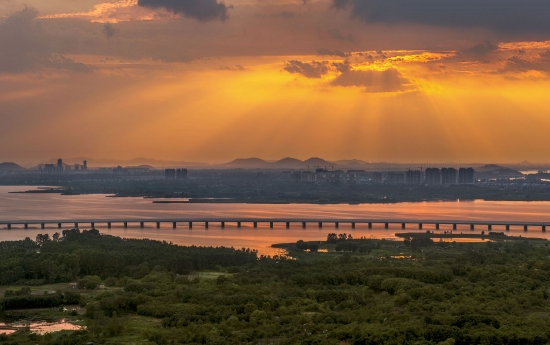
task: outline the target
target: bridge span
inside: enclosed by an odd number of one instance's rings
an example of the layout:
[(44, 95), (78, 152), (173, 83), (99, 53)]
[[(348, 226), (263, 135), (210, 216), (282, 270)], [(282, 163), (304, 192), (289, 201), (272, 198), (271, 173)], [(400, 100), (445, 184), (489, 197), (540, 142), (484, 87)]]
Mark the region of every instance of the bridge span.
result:
[(207, 229), (211, 223), (219, 224), (223, 229), (227, 223), (236, 224), (239, 228), (243, 223), (252, 224), (256, 229), (259, 223), (269, 224), (270, 228), (274, 228), (274, 224), (285, 224), (287, 229), (293, 224), (301, 223), (302, 228), (306, 228), (308, 223), (315, 223), (320, 229), (325, 224), (332, 224), (337, 228), (342, 224), (350, 224), (353, 229), (358, 224), (367, 224), (370, 230), (374, 224), (382, 224), (387, 229), (392, 225), (400, 225), (403, 230), (412, 225), (420, 229), (425, 225), (433, 225), (437, 231), (441, 225), (452, 226), (455, 231), (459, 225), (467, 225), (473, 231), (477, 226), (492, 231), (494, 226), (503, 226), (508, 232), (512, 226), (521, 227), (527, 232), (530, 227), (538, 228), (545, 232), (550, 222), (510, 221), (468, 220), (394, 219), (352, 219), (330, 218), (123, 218), (121, 219), (78, 219), (44, 220), (0, 220), (0, 224), (10, 229), (15, 225), (22, 225), (26, 230), (31, 225), (38, 225), (43, 229), (48, 225), (56, 224), (60, 229), (66, 224), (77, 228), (83, 224), (93, 228), (98, 224), (105, 224), (109, 229), (114, 224), (122, 224), (125, 228), (130, 224), (139, 224), (140, 227), (144, 227), (146, 223), (154, 223), (158, 229), (164, 223), (171, 223), (174, 229), (180, 224), (184, 224), (191, 228), (196, 224), (202, 225)]

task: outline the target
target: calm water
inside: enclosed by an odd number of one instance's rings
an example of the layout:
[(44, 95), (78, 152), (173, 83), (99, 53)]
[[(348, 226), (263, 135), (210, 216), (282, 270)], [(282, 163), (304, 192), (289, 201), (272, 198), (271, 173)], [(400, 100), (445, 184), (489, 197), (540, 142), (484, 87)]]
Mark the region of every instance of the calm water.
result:
[[(202, 217), (235, 217), (274, 218), (278, 217), (301, 218), (352, 218), (441, 219), (535, 221), (550, 221), (550, 202), (487, 202), (483, 201), (435, 202), (388, 204), (336, 205), (294, 204), (280, 205), (230, 204), (152, 204), (153, 199), (135, 198), (115, 198), (99, 195), (64, 196), (57, 194), (11, 194), (7, 192), (28, 190), (29, 187), (0, 187), (0, 220), (65, 219), (88, 218), (107, 218)], [(172, 224), (163, 224), (159, 230), (151, 223), (142, 229), (136, 224), (130, 224), (127, 229), (113, 223), (113, 229), (108, 229), (100, 224), (97, 228), (103, 232), (122, 237), (137, 238), (147, 238), (170, 241), (182, 245), (221, 246), (245, 247), (257, 249), (261, 254), (274, 254), (278, 251), (269, 247), (272, 243), (294, 242), (300, 239), (309, 240), (324, 240), (328, 232), (341, 232), (352, 233), (354, 237), (393, 238), (396, 232), (403, 232), (398, 225), (385, 231), (382, 225), (369, 229), (364, 225), (358, 225), (356, 229), (351, 229), (351, 225), (341, 224), (338, 230), (326, 223), (322, 230), (312, 223), (304, 230), (299, 223), (286, 230), (284, 224), (276, 225), (274, 229), (269, 229), (269, 225), (260, 223), (258, 229), (254, 229), (251, 224), (246, 224), (240, 229), (231, 224), (226, 224), (226, 229), (221, 229), (219, 224), (211, 224), (207, 231), (201, 224), (195, 224), (193, 230), (181, 223), (176, 230), (172, 229)], [(0, 227), (0, 240), (10, 240), (28, 237), (34, 238), (38, 233), (47, 233), (51, 235), (57, 231), (57, 227), (53, 225), (43, 230), (36, 226), (28, 229)], [(517, 235), (550, 238), (550, 232), (542, 233), (540, 229), (533, 228), (526, 234), (519, 228), (513, 228), (509, 235)], [(470, 232), (469, 226), (459, 227), (456, 232)], [(419, 231), (412, 224), (407, 231)], [(442, 226), (441, 231), (451, 230), (451, 227)], [(495, 225), (493, 231), (504, 231)], [(479, 227), (474, 233), (480, 233), (483, 229)], [(430, 226), (425, 226), (424, 231), (430, 229)]]

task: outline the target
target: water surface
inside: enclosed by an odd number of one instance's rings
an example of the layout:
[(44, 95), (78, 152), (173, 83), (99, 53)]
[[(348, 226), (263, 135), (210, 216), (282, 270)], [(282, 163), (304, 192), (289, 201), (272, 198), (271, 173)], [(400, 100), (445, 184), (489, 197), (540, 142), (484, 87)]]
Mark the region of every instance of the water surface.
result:
[[(550, 221), (550, 202), (511, 202), (471, 201), (349, 205), (285, 204), (183, 203), (173, 204), (152, 203), (154, 199), (136, 198), (115, 198), (104, 195), (88, 195), (66, 196), (55, 194), (24, 194), (7, 192), (29, 190), (29, 187), (0, 186), (0, 220), (11, 220), (100, 218), (190, 218), (201, 217), (304, 218), (356, 218), (428, 219), (519, 221)], [(396, 232), (403, 232), (398, 224), (385, 231), (382, 225), (376, 225), (371, 229), (359, 224), (355, 230), (348, 224), (341, 224), (339, 230), (329, 223), (321, 229), (311, 222), (306, 229), (302, 229), (300, 224), (294, 224), (287, 230), (284, 224), (277, 224), (273, 230), (266, 224), (260, 223), (258, 229), (254, 229), (251, 224), (244, 224), (240, 229), (229, 222), (223, 230), (219, 224), (211, 223), (208, 231), (198, 222), (191, 231), (185, 224), (179, 224), (177, 229), (172, 229), (172, 224), (163, 224), (159, 230), (154, 224), (148, 224), (142, 229), (136, 224), (129, 224), (128, 229), (116, 224), (109, 230), (102, 223), (95, 226), (102, 232), (129, 238), (148, 238), (167, 241), (183, 245), (246, 247), (256, 249), (262, 254), (274, 255), (278, 251), (269, 247), (272, 243), (293, 242), (300, 240), (324, 240), (329, 232), (352, 233), (354, 237), (393, 238)], [(51, 225), (45, 229), (36, 226), (25, 229), (14, 227), (10, 230), (0, 225), (0, 240), (12, 240), (27, 237), (33, 238), (40, 233), (52, 234), (58, 231), (57, 226)], [(513, 228), (509, 235), (550, 238), (537, 227), (525, 233), (522, 228)], [(456, 232), (470, 232), (469, 226), (460, 226)], [(450, 231), (452, 226), (441, 226), (441, 231)], [(415, 226), (411, 225), (406, 231), (419, 231)], [(493, 231), (504, 231), (503, 227), (494, 226)], [(488, 230), (478, 227), (475, 233)], [(423, 231), (434, 228), (425, 225)], [(88, 224), (82, 224), (82, 228), (87, 228)]]

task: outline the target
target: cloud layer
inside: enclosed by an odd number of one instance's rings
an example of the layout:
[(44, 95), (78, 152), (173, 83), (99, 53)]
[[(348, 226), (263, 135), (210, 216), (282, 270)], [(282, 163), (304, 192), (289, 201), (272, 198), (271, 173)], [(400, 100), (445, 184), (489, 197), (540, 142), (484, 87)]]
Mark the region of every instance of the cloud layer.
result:
[(163, 8), (173, 13), (196, 19), (200, 21), (204, 21), (219, 20), (224, 21), (228, 16), (227, 12), (231, 7), (222, 2), (218, 2), (218, 0), (139, 0), (137, 5), (150, 8)]
[(550, 2), (546, 0), (465, 0), (459, 1), (453, 0), (333, 0), (334, 8), (351, 8), (353, 16), (370, 23), (402, 24), (409, 23), (432, 25), (447, 27), (481, 27), (504, 32), (532, 32), (550, 34), (550, 22), (547, 17), (550, 12)]
[(88, 71), (89, 67), (74, 61), (60, 54), (56, 53), (40, 23), (36, 19), (38, 15), (38, 11), (32, 8), (25, 8), (24, 10), (17, 12), (0, 22), (0, 72), (11, 73), (18, 73), (38, 70), (43, 68), (52, 69), (58, 69), (79, 72)]

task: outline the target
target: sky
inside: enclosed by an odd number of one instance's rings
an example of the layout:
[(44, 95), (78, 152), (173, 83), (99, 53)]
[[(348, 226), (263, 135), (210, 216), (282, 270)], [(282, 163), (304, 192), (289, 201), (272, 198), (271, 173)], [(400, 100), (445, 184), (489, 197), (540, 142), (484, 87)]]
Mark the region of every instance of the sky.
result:
[(550, 162), (550, 20), (550, 1), (541, 0), (225, 0), (0, 0), (0, 160), (27, 164), (60, 157), (89, 157), (112, 159), (143, 157), (165, 160), (220, 163), (238, 158), (257, 157), (268, 159), (321, 157), (330, 160), (357, 158), (371, 162), (482, 162), (489, 163)]

